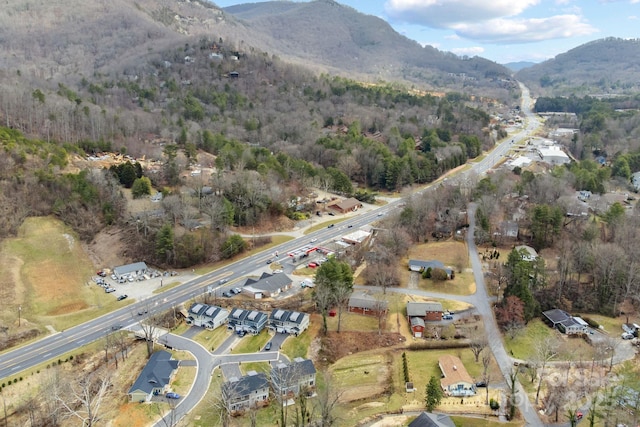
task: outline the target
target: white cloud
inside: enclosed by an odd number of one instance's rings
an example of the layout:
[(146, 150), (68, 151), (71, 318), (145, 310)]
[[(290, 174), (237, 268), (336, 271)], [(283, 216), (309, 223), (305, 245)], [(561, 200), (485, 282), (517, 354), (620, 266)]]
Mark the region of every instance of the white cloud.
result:
[(459, 36), (466, 38), (486, 42), (504, 44), (537, 42), (545, 40), (583, 36), (599, 31), (587, 23), (582, 21), (580, 17), (575, 15), (558, 15), (552, 17), (537, 19), (496, 19), (479, 23), (461, 23), (451, 26)]
[(465, 47), (461, 48), (457, 48), (451, 49), (451, 52), (457, 55), (462, 56), (466, 55), (467, 56), (475, 56), (484, 53), (485, 49), (481, 47)]
[(387, 0), (385, 4), (385, 11), (391, 19), (419, 25), (424, 25), (434, 28), (450, 28), (453, 24), (484, 21), (502, 17), (516, 16), (532, 6), (538, 4), (540, 0), (521, 0), (517, 1), (507, 0)]
[(635, 15), (631, 15), (627, 17), (629, 18), (627, 19), (632, 20), (636, 20), (639, 18)]
[(452, 34), (444, 37), (445, 39), (450, 40), (460, 40), (460, 36), (456, 34)]

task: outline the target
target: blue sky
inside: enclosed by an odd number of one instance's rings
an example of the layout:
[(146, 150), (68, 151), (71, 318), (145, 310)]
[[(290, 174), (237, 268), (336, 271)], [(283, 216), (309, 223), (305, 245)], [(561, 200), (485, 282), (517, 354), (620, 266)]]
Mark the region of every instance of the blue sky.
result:
[[(458, 55), (481, 56), (500, 63), (523, 61), (541, 62), (589, 41), (606, 37), (640, 38), (640, 0), (337, 0), (341, 4), (349, 6), (363, 13), (376, 16), (385, 20), (399, 33), (424, 45), (430, 45), (445, 51), (450, 51)], [(221, 7), (259, 1), (209, 0)]]

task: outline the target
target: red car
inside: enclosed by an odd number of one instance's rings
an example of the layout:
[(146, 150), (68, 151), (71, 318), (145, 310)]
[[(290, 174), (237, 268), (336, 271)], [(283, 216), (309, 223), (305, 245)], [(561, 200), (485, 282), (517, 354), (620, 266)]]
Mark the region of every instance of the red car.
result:
[(318, 265), (314, 262), (310, 262), (308, 265), (308, 267), (312, 268), (316, 268)]
[(577, 413), (576, 411), (576, 420), (581, 420), (583, 417), (583, 413), (578, 411)]

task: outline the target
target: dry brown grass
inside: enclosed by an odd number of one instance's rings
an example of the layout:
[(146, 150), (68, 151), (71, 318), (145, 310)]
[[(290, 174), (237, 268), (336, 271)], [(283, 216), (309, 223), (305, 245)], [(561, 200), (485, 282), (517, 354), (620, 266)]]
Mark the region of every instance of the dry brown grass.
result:
[(22, 308), (22, 317), (34, 323), (40, 322), (44, 316), (53, 316), (75, 312), (89, 308), (94, 302), (94, 294), (86, 284), (93, 273), (93, 265), (73, 232), (58, 220), (50, 217), (38, 217), (25, 220), (19, 231), (18, 237), (5, 240), (0, 248), (0, 274), (3, 292), (2, 318), (14, 318), (19, 304)]
[(451, 240), (435, 242), (412, 246), (409, 250), (408, 259), (433, 260), (438, 260), (457, 269), (458, 265), (465, 269), (469, 265), (468, 256), (468, 250), (466, 244), (463, 242)]

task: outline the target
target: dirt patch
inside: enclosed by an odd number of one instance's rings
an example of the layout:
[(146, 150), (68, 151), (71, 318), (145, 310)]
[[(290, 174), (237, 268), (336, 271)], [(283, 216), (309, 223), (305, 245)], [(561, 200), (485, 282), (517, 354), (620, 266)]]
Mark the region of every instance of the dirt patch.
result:
[(97, 269), (104, 268), (112, 268), (120, 265), (127, 264), (122, 255), (125, 247), (121, 238), (122, 234), (122, 229), (111, 228), (98, 233), (90, 244), (83, 244), (85, 251)]
[(343, 332), (328, 332), (326, 336), (320, 338), (320, 349), (318, 352), (318, 363), (328, 365), (348, 355), (378, 348), (390, 348), (406, 342), (406, 338), (402, 334), (389, 332), (380, 334), (376, 332), (354, 332), (347, 331)]

